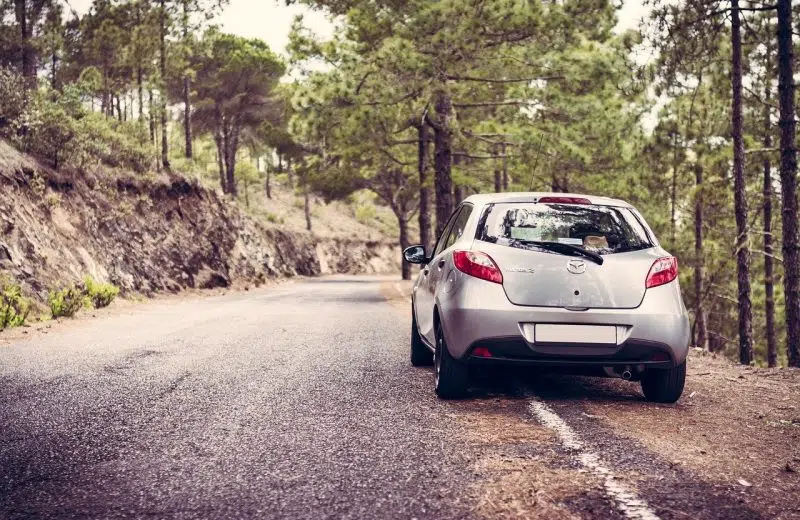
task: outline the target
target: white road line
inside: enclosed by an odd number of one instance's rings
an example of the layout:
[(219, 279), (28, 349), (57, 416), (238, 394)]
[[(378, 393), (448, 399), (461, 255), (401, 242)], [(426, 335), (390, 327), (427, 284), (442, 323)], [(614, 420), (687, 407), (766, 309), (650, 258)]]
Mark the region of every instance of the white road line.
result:
[(410, 297), (406, 297), (402, 288), (401, 284), (398, 282), (394, 284), (395, 288), (400, 295), (404, 297), (404, 298), (409, 304), (412, 301)]
[(546, 404), (538, 400), (530, 402), (530, 410), (542, 424), (555, 432), (559, 438), (563, 447), (574, 452), (581, 464), (587, 469), (603, 480), (605, 492), (616, 504), (618, 509), (626, 518), (638, 520), (659, 520), (659, 518), (644, 500), (637, 497), (635, 493), (626, 487), (623, 483), (616, 479), (612, 471), (603, 464), (599, 456), (586, 448), (574, 430)]

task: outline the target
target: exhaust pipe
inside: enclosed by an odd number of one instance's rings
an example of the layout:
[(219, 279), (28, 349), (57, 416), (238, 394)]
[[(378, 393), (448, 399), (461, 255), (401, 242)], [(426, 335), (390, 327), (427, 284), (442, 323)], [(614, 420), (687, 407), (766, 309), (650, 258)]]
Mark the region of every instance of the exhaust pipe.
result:
[(627, 369), (623, 371), (621, 375), (622, 379), (626, 380), (627, 381), (631, 379), (632, 375), (631, 371)]

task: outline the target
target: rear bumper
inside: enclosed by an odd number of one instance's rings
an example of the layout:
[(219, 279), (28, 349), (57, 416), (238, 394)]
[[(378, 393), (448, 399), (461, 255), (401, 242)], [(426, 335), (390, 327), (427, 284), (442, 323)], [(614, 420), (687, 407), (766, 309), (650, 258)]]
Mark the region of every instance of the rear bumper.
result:
[[(529, 307), (514, 305), (507, 298), (502, 286), (457, 273), (458, 279), (448, 293), (439, 295), (437, 302), (448, 347), (452, 356), (476, 363), (564, 366), (609, 366), (642, 365), (665, 368), (682, 363), (686, 359), (690, 338), (689, 319), (676, 282), (647, 290), (640, 306), (634, 309), (593, 309), (578, 311), (552, 307)], [(617, 345), (587, 345), (556, 343), (536, 343), (532, 337), (524, 332), (526, 325), (538, 323), (613, 325), (624, 327), (626, 332)], [(472, 355), (475, 347), (483, 347), (491, 351), (492, 357), (477, 357)]]

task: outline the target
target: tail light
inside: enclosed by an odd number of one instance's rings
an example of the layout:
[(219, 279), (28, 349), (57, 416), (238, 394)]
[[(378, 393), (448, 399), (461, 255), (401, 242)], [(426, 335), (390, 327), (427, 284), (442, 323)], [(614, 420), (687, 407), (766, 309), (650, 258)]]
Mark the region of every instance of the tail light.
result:
[(503, 277), (501, 272), (490, 256), (482, 252), (457, 250), (453, 252), (453, 261), (457, 269), (471, 276), (495, 283), (503, 284)]
[(650, 288), (660, 286), (675, 280), (678, 274), (678, 262), (676, 257), (663, 257), (655, 261), (651, 267), (646, 279), (646, 288)]

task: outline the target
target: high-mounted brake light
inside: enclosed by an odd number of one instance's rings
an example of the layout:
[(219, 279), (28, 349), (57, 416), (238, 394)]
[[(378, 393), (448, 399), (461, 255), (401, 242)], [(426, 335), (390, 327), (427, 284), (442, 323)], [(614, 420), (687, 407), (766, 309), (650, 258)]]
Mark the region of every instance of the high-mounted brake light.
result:
[(663, 257), (655, 261), (651, 267), (646, 279), (646, 288), (651, 288), (666, 284), (676, 279), (678, 275), (678, 262), (676, 257)]
[(453, 252), (453, 261), (457, 269), (471, 276), (495, 283), (502, 284), (503, 280), (502, 274), (498, 267), (489, 255), (481, 252), (457, 250)]
[(590, 200), (585, 198), (575, 197), (546, 196), (539, 198), (537, 202), (542, 203), (552, 203), (575, 204), (591, 204)]

